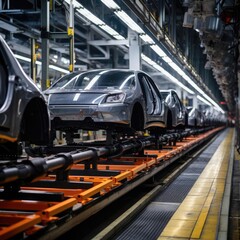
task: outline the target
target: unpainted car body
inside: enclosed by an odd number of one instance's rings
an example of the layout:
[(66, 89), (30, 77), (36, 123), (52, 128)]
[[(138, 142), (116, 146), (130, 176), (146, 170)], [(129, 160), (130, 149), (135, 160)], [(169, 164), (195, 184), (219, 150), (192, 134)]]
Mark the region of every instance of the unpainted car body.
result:
[(188, 115), (185, 107), (182, 103), (177, 94), (175, 90), (171, 89), (167, 90), (160, 90), (162, 96), (167, 104), (169, 108), (168, 122), (167, 127), (170, 128), (174, 127), (175, 128), (183, 128), (187, 126), (188, 122)]
[(208, 107), (210, 108), (205, 109), (204, 113), (205, 115), (205, 122), (206, 126), (214, 126), (223, 125), (227, 123), (226, 115), (225, 114), (220, 112), (213, 107)]
[(8, 153), (9, 150), (12, 154), (15, 148), (11, 146), (16, 146), (19, 141), (25, 141), (34, 144), (47, 144), (49, 140), (49, 114), (46, 101), (44, 95), (27, 75), (26, 75), (10, 49), (2, 37), (0, 35), (0, 153)]
[(188, 115), (188, 126), (191, 127), (203, 127), (205, 123), (205, 119), (204, 115), (201, 111), (194, 107), (189, 107), (191, 106), (187, 107)]
[(107, 129), (119, 131), (123, 131), (131, 129), (139, 131), (144, 129), (165, 128), (167, 119), (167, 106), (164, 102), (158, 89), (154, 82), (146, 73), (139, 71), (117, 69), (105, 70), (92, 70), (77, 74), (66, 84), (59, 88), (58, 87), (50, 89), (48, 98), (48, 102), (53, 128), (57, 130), (68, 131), (75, 131), (79, 129), (94, 130), (103, 129)]

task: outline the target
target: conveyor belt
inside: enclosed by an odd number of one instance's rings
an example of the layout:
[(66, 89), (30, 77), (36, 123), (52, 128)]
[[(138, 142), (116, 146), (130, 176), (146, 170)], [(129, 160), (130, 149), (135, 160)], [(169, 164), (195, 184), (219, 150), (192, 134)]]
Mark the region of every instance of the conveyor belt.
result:
[[(133, 222), (130, 222), (123, 232), (120, 233), (115, 239), (144, 239), (157, 239), (163, 231), (169, 221), (184, 199), (204, 169), (215, 152), (218, 148), (220, 144), (227, 135), (228, 131), (224, 131), (217, 137), (215, 141), (208, 146), (182, 173), (179, 177), (178, 177), (170, 184), (168, 188), (159, 194), (139, 215)], [(192, 209), (191, 216), (185, 216), (190, 218), (195, 217), (194, 214), (196, 214), (193, 205)], [(180, 228), (179, 222), (176, 222), (175, 229)], [(186, 224), (189, 222), (184, 222), (186, 228)], [(159, 239), (166, 239), (164, 237)], [(171, 236), (166, 236), (166, 238)]]

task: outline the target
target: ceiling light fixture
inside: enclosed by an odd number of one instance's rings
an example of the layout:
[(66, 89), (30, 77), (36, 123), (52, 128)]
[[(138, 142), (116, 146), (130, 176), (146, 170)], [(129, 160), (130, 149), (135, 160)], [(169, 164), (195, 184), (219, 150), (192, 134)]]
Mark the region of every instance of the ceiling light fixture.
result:
[(130, 28), (134, 31), (140, 34), (145, 34), (145, 33), (141, 27), (136, 23), (135, 22), (127, 13), (122, 10), (118, 10), (113, 12)]
[[(63, 68), (53, 65), (49, 65), (49, 69), (50, 67), (51, 69), (67, 74), (65, 73), (69, 73), (69, 71)], [(32, 60), (28, 57), (23, 56), (18, 54), (14, 54), (15, 57), (20, 60), (30, 63), (31, 61)], [(41, 66), (42, 64), (40, 61), (36, 61), (36, 64)]]
[(69, 71), (60, 67), (53, 65), (49, 65), (49, 69), (50, 67), (52, 69), (66, 74), (70, 72)]
[(212, 104), (210, 103), (205, 99), (199, 95), (197, 95), (197, 99), (198, 99), (204, 103), (210, 106), (212, 106)]
[(119, 5), (118, 5), (112, 0), (101, 0), (108, 8), (118, 10), (116, 9), (121, 9)]
[(75, 0), (65, 0), (65, 2), (69, 4), (69, 6), (71, 1), (72, 1), (73, 5), (78, 13), (80, 14), (91, 22), (99, 27), (116, 39), (119, 40), (121, 40), (126, 39), (117, 32), (109, 26), (106, 24), (100, 19), (93, 14), (85, 8), (84, 8), (82, 4), (81, 4)]
[(179, 81), (168, 72), (155, 62), (145, 55), (143, 54), (141, 54), (141, 58), (156, 69), (157, 70), (161, 72), (166, 76), (174, 83), (178, 85), (180, 87), (188, 92), (188, 93), (193, 94), (194, 94), (194, 92)]
[(160, 57), (164, 57), (167, 56), (166, 53), (157, 45), (155, 44), (150, 46)]

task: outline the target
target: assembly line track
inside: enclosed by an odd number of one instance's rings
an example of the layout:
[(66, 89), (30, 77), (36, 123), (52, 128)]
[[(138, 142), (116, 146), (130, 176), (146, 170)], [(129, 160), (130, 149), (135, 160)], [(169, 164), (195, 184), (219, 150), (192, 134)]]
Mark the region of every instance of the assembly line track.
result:
[[(53, 239), (58, 237), (102, 209), (106, 206), (114, 201), (156, 174), (170, 164), (193, 149), (201, 144), (221, 130), (223, 128), (217, 128), (198, 135), (185, 137), (179, 142), (170, 146), (163, 146), (162, 149), (151, 149), (152, 142), (148, 137), (143, 140), (133, 140), (120, 146), (116, 145), (112, 148), (104, 147), (88, 149), (82, 152), (66, 153), (60, 153), (55, 157), (43, 158), (36, 158), (19, 163), (11, 166), (1, 168), (0, 179), (3, 186), (0, 195), (1, 206), (0, 219), (4, 222), (5, 226), (0, 229), (0, 235), (1, 239), (7, 239), (14, 236), (20, 235), (22, 239), (27, 238), (36, 237), (40, 239)], [(114, 158), (108, 158), (107, 155)], [(35, 161), (39, 163), (31, 163)]]

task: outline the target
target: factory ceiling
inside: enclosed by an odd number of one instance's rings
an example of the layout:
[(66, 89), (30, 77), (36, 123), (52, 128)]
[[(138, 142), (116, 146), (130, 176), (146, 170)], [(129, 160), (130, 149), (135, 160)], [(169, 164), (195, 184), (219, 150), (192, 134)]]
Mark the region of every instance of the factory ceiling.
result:
[[(228, 103), (223, 108), (234, 114), (235, 110), (235, 102), (238, 96), (238, 70), (239, 66), (238, 57), (238, 41), (240, 5), (237, 1), (191, 0), (148, 0), (140, 1), (126, 0), (122, 1), (116, 0), (118, 4), (148, 31), (167, 47), (172, 57), (177, 59), (180, 67), (184, 68), (191, 73), (179, 56), (184, 56), (197, 73), (196, 83), (210, 95), (215, 97), (216, 101)], [(38, 58), (41, 59), (41, 38), (43, 34), (41, 4), (43, 0), (23, 0), (19, 1), (9, 0), (1, 0), (0, 5), (0, 32), (5, 38), (14, 52), (26, 56), (30, 56), (31, 38), (36, 39), (37, 53)], [(95, 40), (112, 40), (110, 35), (92, 23), (84, 16), (75, 11), (74, 27), (75, 56), (76, 60), (75, 65), (76, 69), (106, 68), (128, 68), (128, 49), (124, 44), (94, 45)], [(97, 16), (125, 38), (128, 38), (128, 30), (126, 25), (118, 19), (114, 13), (99, 0), (78, 0), (84, 7)], [(50, 32), (66, 33), (69, 22), (69, 7), (66, 0), (51, 0)], [(54, 38), (50, 39), (50, 62), (67, 68), (69, 63), (69, 40), (65, 38)], [(151, 22), (140, 18), (136, 5), (141, 2), (142, 10), (151, 15), (160, 27), (161, 33), (156, 32), (150, 27)], [(170, 45), (165, 41), (168, 37), (172, 40)], [(142, 45), (142, 50), (147, 52), (146, 46)], [(155, 57), (155, 60), (161, 64), (161, 60)], [(149, 70), (148, 66), (143, 67)]]

